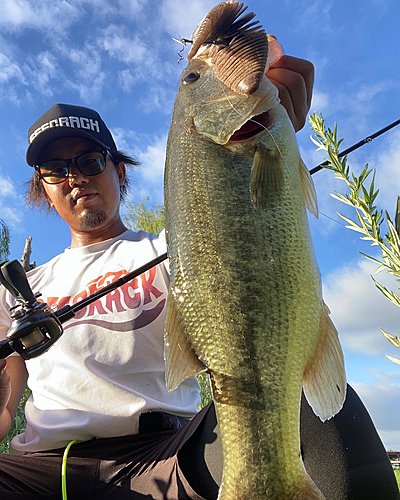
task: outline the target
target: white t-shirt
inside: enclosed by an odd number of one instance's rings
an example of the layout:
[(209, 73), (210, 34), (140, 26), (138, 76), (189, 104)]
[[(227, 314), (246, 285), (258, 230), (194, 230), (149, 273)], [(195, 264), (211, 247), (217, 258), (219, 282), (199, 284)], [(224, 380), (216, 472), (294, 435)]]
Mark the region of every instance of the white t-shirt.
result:
[[(139, 413), (155, 410), (191, 418), (196, 412), (200, 401), (198, 384), (195, 378), (188, 379), (175, 391), (168, 394), (165, 383), (165, 370), (163, 354), (163, 338), (166, 302), (169, 278), (165, 265), (161, 264), (139, 277), (134, 279), (78, 312), (74, 318), (65, 323), (63, 336), (44, 354), (25, 362), (29, 373), (28, 384), (32, 392), (25, 409), (27, 424), (25, 432), (12, 440), (10, 451), (16, 453), (53, 449), (65, 446), (73, 439), (86, 440), (93, 438), (113, 437), (137, 433)], [(33, 291), (42, 293), (42, 299), (51, 306), (55, 304), (60, 308), (67, 304), (73, 304), (166, 251), (164, 232), (158, 236), (128, 230), (118, 237), (84, 247), (68, 249), (47, 263), (29, 272), (28, 278)], [(8, 311), (15, 302), (13, 296), (0, 286), (0, 339), (4, 339), (11, 321)]]

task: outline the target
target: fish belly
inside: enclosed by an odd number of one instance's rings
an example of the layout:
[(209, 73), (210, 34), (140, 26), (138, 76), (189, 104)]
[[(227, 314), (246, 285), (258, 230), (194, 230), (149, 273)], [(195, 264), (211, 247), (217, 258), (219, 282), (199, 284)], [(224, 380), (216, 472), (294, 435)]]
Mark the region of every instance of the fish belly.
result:
[(171, 269), (171, 294), (175, 299), (186, 333), (197, 356), (210, 370), (224, 457), (223, 484), (220, 493), (220, 500), (297, 499), (324, 499), (306, 473), (300, 457), (299, 412), (303, 374), (316, 349), (323, 310), (319, 272), (315, 261), (304, 203), (297, 171), (298, 152), (281, 150), (285, 155), (283, 190), (271, 194), (269, 207), (258, 211), (250, 200), (249, 187), (252, 157), (233, 152), (194, 135), (178, 140), (179, 148), (170, 147), (166, 173), (166, 221)]

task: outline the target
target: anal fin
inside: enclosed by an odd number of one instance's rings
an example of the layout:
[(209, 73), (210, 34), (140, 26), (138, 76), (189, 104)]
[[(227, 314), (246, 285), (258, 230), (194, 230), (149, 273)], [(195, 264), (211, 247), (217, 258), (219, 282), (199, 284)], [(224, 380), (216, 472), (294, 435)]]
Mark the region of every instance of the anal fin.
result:
[(167, 301), (166, 320), (164, 343), (164, 354), (166, 366), (166, 385), (169, 392), (175, 390), (184, 380), (207, 370), (207, 368), (199, 359), (195, 353), (186, 335), (184, 322), (179, 312), (173, 293), (170, 293)]
[(347, 389), (343, 354), (336, 329), (329, 316), (329, 312), (328, 308), (324, 303), (324, 312), (320, 324), (319, 339), (319, 343), (313, 358), (311, 362), (304, 372), (303, 381), (303, 389), (307, 400), (316, 415), (323, 421), (328, 420), (341, 410), (346, 397), (346, 387)]

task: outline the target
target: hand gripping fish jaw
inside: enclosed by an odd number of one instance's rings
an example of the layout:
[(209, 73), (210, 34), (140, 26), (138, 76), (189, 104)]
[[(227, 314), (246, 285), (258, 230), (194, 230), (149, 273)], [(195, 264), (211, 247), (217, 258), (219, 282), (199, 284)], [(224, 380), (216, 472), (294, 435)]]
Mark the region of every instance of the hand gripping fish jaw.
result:
[(17, 304), (9, 310), (13, 321), (5, 339), (0, 342), (0, 360), (5, 358), (16, 352), (25, 360), (31, 359), (39, 356), (48, 350), (63, 334), (63, 323), (73, 318), (78, 311), (155, 266), (159, 264), (167, 258), (168, 254), (164, 253), (146, 264), (99, 290), (80, 302), (71, 306), (67, 305), (58, 310), (53, 311), (48, 304), (36, 300), (41, 296), (40, 292), (33, 293), (28, 282), (25, 271), (20, 263), (16, 260), (0, 263), (0, 283), (16, 298)]

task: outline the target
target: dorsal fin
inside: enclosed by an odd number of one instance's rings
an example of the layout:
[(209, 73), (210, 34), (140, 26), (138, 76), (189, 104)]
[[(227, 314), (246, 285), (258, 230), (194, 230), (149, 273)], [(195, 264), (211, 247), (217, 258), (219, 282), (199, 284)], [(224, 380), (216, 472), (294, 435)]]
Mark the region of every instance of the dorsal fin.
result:
[(240, 2), (231, 0), (219, 4), (210, 11), (198, 25), (192, 36), (193, 45), (187, 57), (188, 61), (197, 55), (202, 45), (206, 45), (205, 50), (201, 52), (201, 57), (205, 57), (209, 60), (218, 79), (237, 93), (250, 95), (257, 90), (265, 71), (268, 54), (268, 38), (258, 21), (249, 22), (254, 18), (255, 13), (249, 13), (242, 15), (247, 8)]

